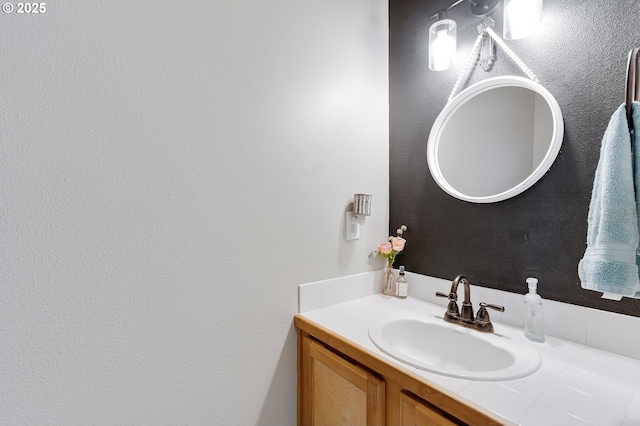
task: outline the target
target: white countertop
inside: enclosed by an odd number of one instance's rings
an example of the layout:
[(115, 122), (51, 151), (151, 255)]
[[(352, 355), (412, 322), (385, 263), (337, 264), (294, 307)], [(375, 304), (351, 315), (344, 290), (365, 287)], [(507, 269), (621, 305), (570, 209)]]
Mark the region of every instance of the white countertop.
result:
[[(352, 341), (365, 349), (446, 389), (459, 395), (461, 399), (476, 403), (514, 423), (524, 426), (554, 426), (591, 425), (640, 426), (640, 361), (547, 335), (543, 344), (528, 341), (520, 328), (494, 322), (495, 333), (510, 337), (513, 341), (538, 349), (543, 360), (540, 369), (531, 375), (520, 379), (503, 381), (476, 381), (449, 377), (417, 369), (391, 358), (378, 349), (368, 337), (368, 327), (376, 318), (402, 310), (423, 310), (428, 313), (441, 316), (446, 310), (441, 306), (410, 297), (403, 300), (376, 294), (302, 313), (301, 315), (323, 327)], [(637, 335), (628, 337), (634, 339)]]

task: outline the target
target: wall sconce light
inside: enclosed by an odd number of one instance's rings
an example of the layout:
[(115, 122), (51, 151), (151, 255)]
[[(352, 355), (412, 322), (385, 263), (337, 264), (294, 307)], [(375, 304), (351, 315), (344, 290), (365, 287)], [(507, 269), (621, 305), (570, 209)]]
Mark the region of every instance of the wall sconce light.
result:
[(349, 240), (359, 239), (359, 235), (360, 225), (365, 224), (366, 216), (370, 216), (371, 212), (371, 200), (372, 196), (367, 194), (354, 194), (354, 198), (353, 211), (349, 211), (345, 212), (346, 234), (346, 239)]
[(532, 33), (541, 24), (542, 10), (542, 6), (543, 0), (505, 0), (504, 13), (503, 35), (505, 39), (518, 39), (526, 37)]
[[(438, 20), (429, 28), (429, 69), (436, 71), (448, 70), (453, 63), (455, 58), (457, 39), (457, 23), (452, 19), (446, 18), (447, 11), (459, 4), (465, 2), (470, 4), (471, 12), (478, 17), (483, 17), (494, 11), (499, 4), (501, 0), (456, 0), (430, 17)], [(504, 26), (503, 31), (505, 39), (518, 39), (528, 36), (541, 23), (542, 5), (543, 0), (504, 0)], [(483, 67), (487, 72), (490, 68), (490, 64)], [(489, 57), (493, 48), (489, 45)]]
[(437, 71), (445, 70), (450, 68), (454, 61), (456, 52), (457, 30), (457, 25), (455, 21), (451, 19), (446, 19), (446, 12), (442, 12), (438, 14), (438, 21), (431, 25), (429, 32), (429, 69)]

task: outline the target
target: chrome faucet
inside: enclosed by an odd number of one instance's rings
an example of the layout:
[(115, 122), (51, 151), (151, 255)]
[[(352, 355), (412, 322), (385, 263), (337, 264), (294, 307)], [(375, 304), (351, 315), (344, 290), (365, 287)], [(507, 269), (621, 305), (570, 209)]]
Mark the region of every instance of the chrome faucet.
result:
[[(494, 331), (487, 308), (489, 308), (503, 312), (505, 310), (503, 306), (481, 303), (476, 317), (474, 318), (473, 306), (470, 300), (470, 284), (467, 278), (460, 274), (452, 283), (449, 294), (436, 292), (436, 296), (448, 298), (449, 302), (444, 317), (445, 321), (483, 332), (490, 333)], [(464, 299), (461, 312), (459, 311), (457, 301), (458, 297), (457, 292), (460, 282), (464, 287)]]

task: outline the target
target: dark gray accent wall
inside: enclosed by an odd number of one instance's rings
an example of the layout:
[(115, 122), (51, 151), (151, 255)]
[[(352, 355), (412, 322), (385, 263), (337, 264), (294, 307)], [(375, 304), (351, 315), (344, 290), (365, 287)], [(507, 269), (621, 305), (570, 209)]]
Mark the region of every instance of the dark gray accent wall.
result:
[[(532, 276), (539, 278), (539, 292), (545, 298), (640, 317), (640, 300), (624, 299), (619, 302), (602, 300), (599, 293), (581, 289), (576, 267), (586, 248), (587, 214), (602, 136), (613, 112), (624, 101), (627, 54), (631, 48), (640, 46), (640, 4), (637, 0), (603, 1), (544, 0), (543, 31), (524, 39), (507, 42), (558, 101), (564, 115), (565, 133), (561, 152), (548, 173), (529, 190), (509, 200), (490, 204), (473, 204), (453, 198), (440, 189), (429, 172), (426, 160), (426, 146), (431, 127), (443, 107), (477, 34), (476, 25), (482, 20), (472, 16), (466, 3), (456, 6), (449, 15), (458, 22), (458, 64), (452, 69), (441, 73), (428, 70), (428, 29), (433, 21), (429, 17), (450, 1), (390, 0), (390, 235), (402, 224), (408, 225), (406, 249), (395, 262), (413, 272), (448, 279), (462, 273), (468, 276), (472, 284), (519, 293), (526, 292), (525, 278)], [(493, 71), (486, 73), (477, 66), (464, 87), (487, 78), (503, 75), (526, 76), (499, 47)], [(496, 20), (496, 33), (502, 35), (502, 8), (491, 16)]]

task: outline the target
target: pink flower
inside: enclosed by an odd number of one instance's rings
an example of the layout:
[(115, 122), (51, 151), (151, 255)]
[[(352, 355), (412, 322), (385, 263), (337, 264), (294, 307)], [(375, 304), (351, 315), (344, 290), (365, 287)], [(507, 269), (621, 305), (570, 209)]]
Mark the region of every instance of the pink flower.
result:
[(378, 250), (379, 253), (385, 255), (390, 253), (392, 249), (393, 248), (391, 243), (389, 242), (384, 242), (379, 245)]
[(393, 237), (391, 241), (392, 247), (394, 251), (400, 252), (404, 249), (406, 241), (406, 240), (401, 237)]

